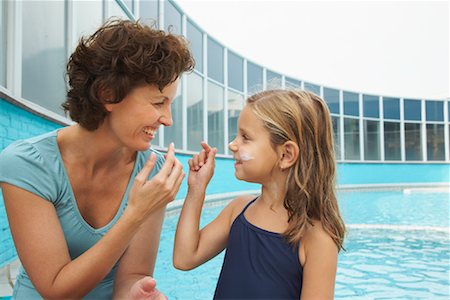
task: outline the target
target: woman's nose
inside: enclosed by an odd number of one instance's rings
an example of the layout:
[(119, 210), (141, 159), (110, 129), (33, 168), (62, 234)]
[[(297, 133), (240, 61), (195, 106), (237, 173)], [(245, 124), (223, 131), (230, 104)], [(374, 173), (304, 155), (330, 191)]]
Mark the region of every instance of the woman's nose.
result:
[(170, 106), (168, 106), (162, 113), (160, 117), (160, 121), (162, 125), (167, 126), (172, 126), (173, 122), (171, 110)]

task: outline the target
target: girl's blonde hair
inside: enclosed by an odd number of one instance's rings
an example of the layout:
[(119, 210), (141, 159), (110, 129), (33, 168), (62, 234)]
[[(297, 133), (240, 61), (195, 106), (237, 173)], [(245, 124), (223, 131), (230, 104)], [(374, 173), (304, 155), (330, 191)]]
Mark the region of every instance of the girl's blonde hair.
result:
[(324, 228), (334, 241), (340, 251), (343, 247), (343, 243), (345, 232), (345, 226), (340, 214), (335, 192), (335, 178), (336, 168), (334, 152), (333, 132), (330, 114), (327, 105), (320, 97), (307, 91), (287, 90), (267, 90), (254, 95), (247, 99), (248, 105), (252, 110), (263, 122), (265, 127), (270, 134), (271, 142), (274, 147), (281, 145), (288, 141), (294, 141), (299, 146), (299, 156), (296, 162), (288, 171), (287, 190), (284, 201), (284, 207), (288, 210), (289, 224), (285, 234), (289, 242), (298, 243), (314, 219), (320, 220)]

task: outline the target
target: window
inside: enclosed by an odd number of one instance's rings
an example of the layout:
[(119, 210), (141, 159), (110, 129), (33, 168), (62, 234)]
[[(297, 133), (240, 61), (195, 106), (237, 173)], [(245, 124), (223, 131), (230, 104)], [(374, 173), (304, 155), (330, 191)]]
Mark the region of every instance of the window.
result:
[(380, 147), (380, 128), (379, 121), (364, 120), (364, 160), (381, 160)]
[(368, 95), (363, 95), (363, 113), (364, 117), (377, 118), (379, 118), (379, 98), (378, 96)]
[(383, 98), (383, 109), (384, 119), (387, 119), (400, 120), (400, 101), (398, 98), (384, 97)]
[(319, 96), (320, 96), (320, 86), (312, 83), (306, 82), (304, 82), (304, 90), (310, 91), (311, 92)]
[(188, 150), (196, 151), (200, 151), (202, 148), (200, 144), (201, 141), (204, 140), (203, 135), (203, 78), (195, 73), (191, 73), (186, 75), (187, 81), (187, 128)]
[(275, 72), (268, 70), (266, 72), (266, 83), (267, 89), (280, 89), (282, 86), (282, 76), (279, 74)]
[(6, 12), (6, 6), (4, 1), (1, 1), (0, 4), (0, 85), (2, 86), (6, 86), (6, 17), (7, 19)]
[(411, 160), (422, 161), (421, 135), (421, 124), (413, 123), (405, 123), (405, 148), (406, 160)]
[(357, 119), (344, 118), (344, 132), (345, 136), (344, 137), (345, 159), (348, 160), (360, 160), (360, 152), (359, 129), (359, 120)]
[(359, 94), (350, 92), (345, 92), (344, 90), (343, 94), (344, 104), (344, 114), (347, 115), (355, 116), (359, 116)]
[(207, 53), (208, 59), (208, 77), (209, 77), (223, 84), (224, 78), (224, 69), (223, 47), (218, 43), (210, 38), (209, 37), (207, 45), (208, 49)]
[(181, 14), (174, 6), (171, 2), (165, 0), (164, 5), (164, 29), (174, 34), (180, 35), (182, 32), (182, 27)]
[(140, 18), (142, 22), (150, 26), (152, 26), (152, 28), (158, 28), (158, 1), (156, 0), (140, 0), (139, 4), (139, 8)]
[(301, 81), (288, 77), (285, 77), (285, 84), (286, 88), (294, 88), (299, 89), (301, 86)]
[(444, 121), (444, 113), (443, 104), (445, 104), (441, 101), (432, 101), (428, 100), (425, 102), (426, 106), (426, 120), (429, 121)]
[(179, 149), (183, 149), (183, 142), (182, 138), (183, 134), (183, 121), (182, 112), (183, 106), (182, 102), (181, 89), (182, 84), (181, 80), (177, 90), (177, 93), (172, 103), (171, 108), (172, 118), (173, 122), (172, 126), (168, 127), (164, 127), (164, 146), (168, 147), (171, 142), (174, 142), (175, 148)]
[(259, 66), (248, 61), (247, 66), (247, 91), (249, 95), (250, 95), (263, 90), (263, 69)]
[(405, 99), (404, 102), (404, 119), (407, 120), (416, 120), (420, 121), (421, 119), (421, 102), (422, 101), (418, 100)]
[(79, 38), (82, 36), (88, 36), (92, 34), (99, 28), (102, 23), (103, 5), (101, 1), (92, 1), (88, 2), (84, 1), (74, 1), (73, 4), (76, 8), (76, 27), (77, 37)]
[(203, 73), (203, 35), (201, 31), (194, 25), (189, 21), (187, 23), (187, 39), (188, 39), (190, 43), (191, 49), (195, 62), (195, 69)]
[(212, 82), (208, 82), (208, 142), (210, 146), (218, 148), (218, 153), (224, 153), (224, 91), (222, 87)]
[(341, 159), (341, 154), (340, 147), (341, 143), (340, 134), (340, 117), (334, 116), (331, 117), (333, 129), (334, 147), (335, 155), (336, 159)]
[(339, 94), (339, 90), (328, 88), (324, 88), (324, 100), (327, 102), (330, 112), (333, 113), (339, 114), (340, 112), (339, 99), (340, 98)]
[(244, 104), (244, 96), (241, 94), (229, 90), (228, 93), (228, 143), (232, 141), (236, 137), (237, 131), (237, 121), (240, 113), (243, 108)]
[(228, 53), (228, 85), (233, 88), (240, 91), (243, 91), (243, 59), (237, 55), (230, 51)]
[(64, 115), (60, 106), (66, 97), (65, 78), (64, 79), (66, 61), (65, 32), (65, 2), (61, 1), (26, 1), (22, 3), (23, 14), (22, 55), (22, 97), (59, 114)]
[(400, 132), (400, 123), (394, 122), (384, 122), (384, 140), (385, 160), (391, 161), (401, 160), (401, 148), (400, 137), (401, 139)]
[(445, 146), (444, 135), (445, 137), (444, 128), (444, 124), (426, 124), (427, 134), (427, 161), (445, 161)]
[(109, 4), (108, 7), (109, 9), (108, 18), (111, 17), (118, 17), (122, 19), (129, 19), (129, 17), (125, 11), (122, 8), (116, 1), (109, 1), (108, 4)]

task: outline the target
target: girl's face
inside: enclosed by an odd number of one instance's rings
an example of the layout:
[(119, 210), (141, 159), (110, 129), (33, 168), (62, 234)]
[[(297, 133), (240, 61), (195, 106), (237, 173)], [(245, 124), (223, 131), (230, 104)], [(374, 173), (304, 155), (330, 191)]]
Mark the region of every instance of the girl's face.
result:
[(111, 132), (112, 136), (122, 144), (136, 151), (146, 151), (150, 146), (150, 142), (153, 140), (160, 125), (171, 126), (172, 124), (171, 104), (176, 95), (179, 79), (167, 86), (160, 92), (157, 86), (145, 85), (134, 88), (120, 103), (114, 104), (106, 104), (105, 107), (110, 113), (105, 119), (105, 123), (109, 124), (108, 130)]
[(236, 138), (229, 144), (229, 149), (233, 152), (233, 156), (235, 160), (235, 175), (238, 179), (258, 183), (264, 183), (270, 180), (273, 170), (277, 167), (278, 161), (278, 157), (270, 142), (270, 134), (264, 127), (263, 123), (254, 113), (247, 104), (239, 115), (238, 124), (238, 130)]

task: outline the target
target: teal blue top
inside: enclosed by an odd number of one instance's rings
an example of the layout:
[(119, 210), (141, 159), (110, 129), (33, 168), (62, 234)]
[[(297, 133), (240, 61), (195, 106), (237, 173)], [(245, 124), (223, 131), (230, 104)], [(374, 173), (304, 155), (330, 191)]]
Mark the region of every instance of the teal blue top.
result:
[[(51, 202), (54, 206), (65, 237), (71, 258), (75, 259), (94, 245), (118, 220), (124, 211), (128, 201), (128, 196), (136, 175), (142, 168), (152, 151), (157, 154), (157, 162), (149, 177), (154, 176), (162, 166), (164, 159), (162, 154), (152, 149), (142, 152), (138, 151), (133, 171), (119, 209), (113, 219), (106, 226), (99, 228), (94, 228), (85, 221), (79, 211), (61, 156), (56, 140), (57, 130), (30, 139), (17, 141), (8, 146), (0, 155), (0, 182), (8, 183), (26, 190), (42, 198)], [(42, 299), (35, 289), (26, 272), (21, 268), (14, 288), (13, 299)], [(116, 263), (112, 270), (84, 299), (111, 299), (115, 275), (118, 264)]]

